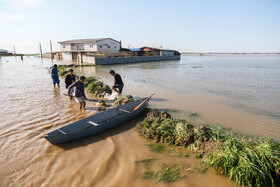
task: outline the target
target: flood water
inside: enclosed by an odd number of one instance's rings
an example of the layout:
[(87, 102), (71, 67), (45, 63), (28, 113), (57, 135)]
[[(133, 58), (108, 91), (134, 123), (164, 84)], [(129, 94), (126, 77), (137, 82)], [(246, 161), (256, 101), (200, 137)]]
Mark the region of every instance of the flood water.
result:
[[(18, 58), (12, 57), (1, 58), (0, 63), (0, 79), (2, 87), (0, 91), (0, 186), (134, 186), (236, 186), (236, 184), (225, 177), (217, 175), (210, 169), (206, 173), (192, 172), (181, 181), (172, 184), (156, 183), (152, 180), (142, 180), (139, 176), (140, 167), (134, 161), (151, 157), (157, 157), (159, 164), (169, 161), (182, 162), (192, 167), (200, 167), (199, 160), (192, 158), (176, 158), (151, 152), (145, 144), (152, 143), (139, 135), (134, 128), (138, 120), (144, 120), (141, 116), (127, 123), (97, 135), (59, 146), (52, 145), (41, 137), (46, 133), (95, 113), (95, 103), (91, 102), (87, 103), (88, 110), (80, 110), (78, 105), (62, 94), (67, 92), (62, 78), (61, 88), (53, 88), (51, 79), (46, 68), (51, 66), (55, 63), (60, 64), (71, 63), (64, 61), (52, 61), (48, 59), (26, 58), (22, 61)], [(251, 133), (259, 135), (268, 135), (280, 142), (280, 56), (182, 56), (181, 61), (173, 61), (133, 64), (117, 66), (80, 67), (73, 70), (78, 74), (88, 76), (97, 76), (107, 84), (112, 85), (113, 81), (108, 72), (111, 68), (121, 75), (125, 83), (124, 94), (130, 94), (138, 98), (147, 96), (153, 92), (157, 93), (150, 102), (150, 107), (166, 110), (176, 110), (171, 113), (177, 117), (184, 118), (195, 124), (206, 124), (217, 123), (243, 133)], [(195, 116), (190, 115), (197, 112)]]

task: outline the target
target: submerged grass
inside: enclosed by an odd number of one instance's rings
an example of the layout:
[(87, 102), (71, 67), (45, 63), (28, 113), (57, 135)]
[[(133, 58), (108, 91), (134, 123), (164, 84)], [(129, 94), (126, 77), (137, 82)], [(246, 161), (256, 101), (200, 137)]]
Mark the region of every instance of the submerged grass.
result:
[(194, 66), (191, 68), (204, 68), (201, 66)]
[[(184, 168), (183, 165), (178, 164), (170, 165), (163, 164), (161, 168), (157, 170), (148, 170), (144, 172), (141, 176), (144, 179), (152, 179), (152, 178), (157, 182), (164, 182), (169, 183), (178, 181), (185, 177), (185, 174), (182, 174), (184, 170), (182, 169)], [(186, 169), (185, 172), (188, 172), (189, 170), (190, 169)]]
[(187, 153), (179, 152), (178, 156), (181, 157), (188, 157), (191, 156)]
[(138, 68), (145, 69), (158, 69), (162, 67), (157, 66), (141, 66)]
[(173, 109), (171, 110), (168, 111), (170, 112), (174, 112), (172, 113), (177, 112), (179, 112), (177, 110)]
[(194, 112), (189, 115), (192, 117), (199, 115), (195, 112)]
[(136, 161), (137, 164), (149, 164), (155, 161), (157, 159), (155, 158), (148, 158), (150, 159), (145, 159)]
[[(172, 145), (178, 145), (186, 147), (195, 152), (195, 158), (201, 158), (206, 168), (212, 166), (218, 173), (223, 174), (236, 182), (240, 186), (248, 185), (251, 186), (278, 186), (280, 177), (280, 145), (267, 137), (246, 136), (228, 129), (222, 127), (218, 125), (195, 127), (186, 121), (170, 117), (170, 115), (153, 109), (148, 114), (146, 119), (137, 125), (137, 130), (143, 135), (148, 138), (155, 140), (157, 144), (153, 145), (153, 149), (161, 152), (165, 149), (163, 145), (158, 143), (166, 143)], [(158, 179), (157, 181), (162, 181)]]
[(150, 149), (151, 151), (159, 153), (166, 153), (171, 151), (167, 148), (167, 147), (162, 144), (154, 143), (156, 144), (147, 144), (147, 145)]

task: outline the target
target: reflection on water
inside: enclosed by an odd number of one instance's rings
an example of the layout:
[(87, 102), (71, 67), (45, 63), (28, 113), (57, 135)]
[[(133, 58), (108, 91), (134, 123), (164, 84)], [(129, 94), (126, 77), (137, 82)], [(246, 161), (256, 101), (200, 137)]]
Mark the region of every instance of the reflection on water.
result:
[[(139, 117), (133, 121), (95, 136), (60, 146), (55, 146), (48, 143), (42, 136), (55, 129), (93, 114), (97, 111), (94, 102), (88, 102), (87, 106), (89, 110), (80, 110), (76, 102), (63, 95), (66, 91), (63, 79), (60, 88), (53, 88), (51, 77), (46, 68), (51, 66), (55, 63), (67, 63), (62, 61), (51, 61), (47, 59), (31, 58), (24, 58), (23, 62), (19, 58), (11, 57), (0, 60), (0, 79), (2, 87), (0, 91), (0, 166), (0, 186), (132, 186), (167, 186), (163, 184), (156, 184), (152, 181), (143, 181), (137, 177), (138, 168), (134, 163), (137, 159), (142, 159), (153, 154), (143, 145), (147, 143), (144, 138), (138, 135), (134, 128), (135, 124), (143, 118)], [(201, 57), (183, 56), (181, 61), (173, 61), (113, 66), (82, 67), (74, 68), (76, 73), (88, 76), (97, 76), (109, 85), (113, 84), (112, 78), (108, 73), (111, 68), (121, 74), (125, 84), (124, 94), (130, 94), (139, 98), (147, 96), (153, 92), (157, 92), (149, 106), (167, 110), (173, 109), (173, 114), (186, 119), (195, 124), (208, 123), (219, 123), (240, 131), (262, 135), (266, 134), (280, 141), (280, 57), (247, 57), (213, 56)], [(173, 184), (173, 186), (232, 186), (236, 184), (209, 171), (205, 174), (193, 173), (181, 182)], [(183, 160), (192, 165), (199, 162), (189, 158)], [(159, 160), (171, 160), (166, 156), (157, 156)], [(190, 116), (194, 112), (199, 114), (196, 116)]]

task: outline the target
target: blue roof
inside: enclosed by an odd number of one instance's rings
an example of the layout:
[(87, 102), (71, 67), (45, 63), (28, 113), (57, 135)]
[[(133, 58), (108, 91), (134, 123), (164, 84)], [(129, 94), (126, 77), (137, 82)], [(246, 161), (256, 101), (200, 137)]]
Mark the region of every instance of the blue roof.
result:
[(129, 50), (135, 52), (140, 51), (140, 48), (129, 48)]
[(9, 50), (1, 49), (0, 50), (2, 52), (7, 52)]

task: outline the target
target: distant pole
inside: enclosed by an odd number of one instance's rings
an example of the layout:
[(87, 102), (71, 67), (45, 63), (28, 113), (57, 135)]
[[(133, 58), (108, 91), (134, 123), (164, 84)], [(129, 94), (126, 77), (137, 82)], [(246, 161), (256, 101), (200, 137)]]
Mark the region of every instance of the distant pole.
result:
[(41, 44), (40, 42), (39, 46), (41, 58), (43, 57), (42, 52)]
[(16, 58), (16, 53), (15, 44), (14, 46), (14, 52)]
[(52, 43), (50, 39), (50, 47), (51, 55), (51, 59), (53, 59), (52, 52)]
[(77, 62), (79, 62), (79, 56), (78, 45), (76, 43), (77, 51)]

